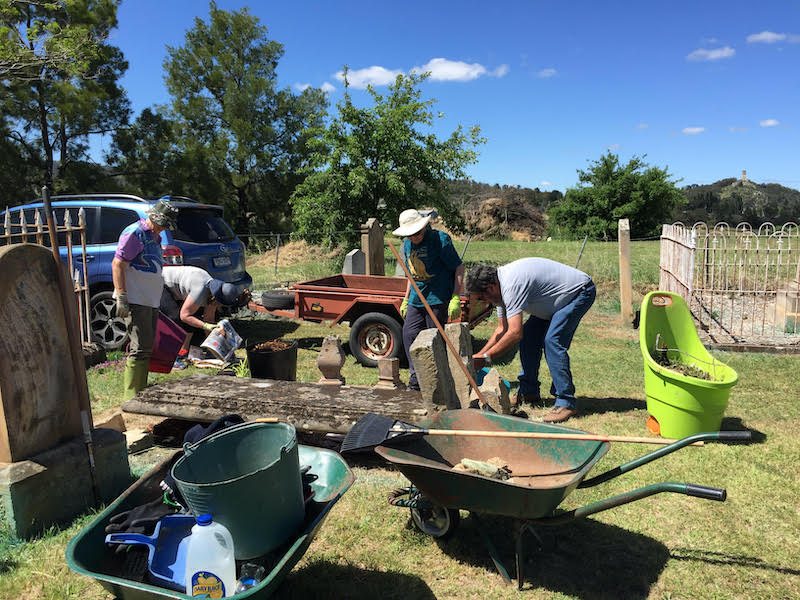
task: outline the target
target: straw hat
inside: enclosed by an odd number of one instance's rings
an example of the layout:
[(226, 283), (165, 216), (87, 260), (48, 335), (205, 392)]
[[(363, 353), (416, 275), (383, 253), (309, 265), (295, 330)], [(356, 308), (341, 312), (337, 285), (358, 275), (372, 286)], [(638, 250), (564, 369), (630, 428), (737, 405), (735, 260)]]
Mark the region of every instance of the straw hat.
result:
[(415, 209), (407, 209), (402, 212), (399, 217), (399, 227), (393, 231), (393, 235), (404, 237), (411, 236), (421, 231), (427, 225), (430, 220), (430, 216), (423, 216), (420, 212)]

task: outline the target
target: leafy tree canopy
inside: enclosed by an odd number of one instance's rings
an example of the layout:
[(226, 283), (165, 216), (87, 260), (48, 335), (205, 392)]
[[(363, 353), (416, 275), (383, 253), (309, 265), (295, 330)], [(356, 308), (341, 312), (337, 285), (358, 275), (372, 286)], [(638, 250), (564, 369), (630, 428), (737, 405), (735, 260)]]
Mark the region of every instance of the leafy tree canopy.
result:
[(626, 218), (630, 220), (632, 238), (658, 235), (662, 224), (668, 221), (676, 208), (685, 202), (685, 197), (665, 169), (650, 166), (635, 156), (625, 165), (621, 165), (618, 156), (609, 152), (592, 164), (587, 171), (578, 170), (579, 183), (577, 187), (568, 189), (563, 200), (551, 206), (548, 211), (550, 227), (553, 234), (564, 237), (577, 238), (587, 235), (593, 239), (616, 239), (619, 219)]
[[(197, 18), (192, 29), (187, 32), (183, 47), (169, 47), (165, 64), (167, 88), (172, 97), (172, 115), (177, 121), (174, 133), (179, 149), (202, 163), (218, 182), (223, 195), (214, 201), (228, 205), (230, 219), (240, 231), (255, 227), (270, 227), (272, 211), (288, 211), (286, 188), (294, 185), (293, 173), (308, 163), (306, 145), (313, 129), (321, 125), (328, 99), (320, 89), (309, 88), (298, 95), (277, 86), (277, 65), (283, 54), (283, 45), (267, 38), (267, 29), (245, 9), (238, 11), (222, 11), (211, 1), (208, 21)], [(189, 196), (191, 190), (181, 190)]]
[(432, 109), (435, 100), (422, 100), (419, 86), (429, 75), (399, 75), (384, 96), (371, 87), (367, 89), (374, 105), (362, 108), (355, 106), (349, 93), (345, 71), (346, 94), (337, 107), (338, 113), (313, 144), (314, 154), (307, 179), (296, 189), (291, 199), (295, 223), (299, 234), (318, 234), (332, 244), (336, 238), (352, 245), (358, 238), (357, 228), (370, 217), (376, 217), (385, 223), (396, 223), (400, 212), (408, 208), (435, 207), (451, 229), (458, 230), (463, 227), (463, 218), (449, 199), (449, 179), (465, 178), (464, 168), (477, 160), (476, 146), (485, 142), (477, 125), (464, 132), (460, 125), (447, 139), (439, 139), (430, 131), (437, 116)]
[[(117, 24), (116, 14), (119, 0), (82, 0), (38, 1), (0, 0), (0, 101), (9, 126), (5, 131), (6, 140), (16, 145), (29, 164), (42, 166), (40, 174), (34, 183), (51, 185), (57, 191), (65, 188), (66, 182), (80, 185), (80, 173), (87, 173), (92, 180), (101, 170), (86, 163), (89, 136), (108, 132), (126, 123), (129, 115), (129, 102), (117, 82), (128, 66), (118, 48), (105, 43), (109, 33)], [(77, 171), (69, 177), (64, 177), (74, 164)], [(57, 163), (60, 173), (54, 171)]]

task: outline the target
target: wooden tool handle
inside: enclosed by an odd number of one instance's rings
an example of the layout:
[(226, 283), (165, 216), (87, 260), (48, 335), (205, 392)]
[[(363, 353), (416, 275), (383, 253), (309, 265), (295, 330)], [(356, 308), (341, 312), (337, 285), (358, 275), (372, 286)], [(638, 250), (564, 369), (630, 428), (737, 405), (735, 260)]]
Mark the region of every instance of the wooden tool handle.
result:
[(390, 239), (386, 241), (397, 259), (398, 263), (403, 269), (408, 280), (415, 290), (436, 327), (442, 336), (448, 348), (452, 353), (468, 380), (470, 384), (475, 391), (482, 407), (487, 404), (473, 377), (466, 365), (463, 364), (460, 354), (455, 348), (421, 292), (404, 262)]
[[(620, 442), (668, 445), (679, 440), (676, 439), (620, 436), (591, 434), (571, 433), (516, 432), (506, 431), (460, 430), (452, 430), (433, 429), (429, 430), (419, 430), (426, 435), (439, 436), (497, 437), (504, 438), (547, 439), (558, 439), (587, 441)], [(705, 443), (701, 441), (689, 444), (695, 446), (701, 446)], [(412, 433), (413, 431), (404, 430), (403, 432)]]

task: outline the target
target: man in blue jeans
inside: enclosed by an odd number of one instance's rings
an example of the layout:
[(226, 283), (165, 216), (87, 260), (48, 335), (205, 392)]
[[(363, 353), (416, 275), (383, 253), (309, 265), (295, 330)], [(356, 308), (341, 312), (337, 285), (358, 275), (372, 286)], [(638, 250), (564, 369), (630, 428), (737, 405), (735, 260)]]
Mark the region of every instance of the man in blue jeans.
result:
[[(552, 377), (551, 393), (556, 397), (554, 409), (543, 417), (543, 421), (557, 423), (564, 422), (578, 413), (568, 351), (580, 320), (593, 304), (596, 294), (595, 285), (588, 275), (576, 269), (549, 259), (535, 257), (521, 259), (497, 268), (481, 265), (470, 270), (466, 278), (466, 291), (472, 299), (490, 303), (497, 307), (498, 325), (483, 348), (473, 356), (475, 369), (481, 368), (519, 343), (522, 366), (516, 398), (517, 409), (525, 403), (536, 404), (540, 399), (539, 367), (543, 351)], [(523, 323), (523, 313), (527, 313), (531, 316)]]

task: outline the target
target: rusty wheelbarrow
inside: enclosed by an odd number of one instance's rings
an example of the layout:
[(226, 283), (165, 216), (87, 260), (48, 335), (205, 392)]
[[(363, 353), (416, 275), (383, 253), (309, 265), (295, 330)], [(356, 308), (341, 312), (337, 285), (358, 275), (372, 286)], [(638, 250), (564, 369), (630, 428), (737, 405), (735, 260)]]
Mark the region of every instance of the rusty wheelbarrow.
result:
[[(750, 431), (719, 431), (693, 435), (663, 446), (636, 459), (588, 479), (586, 475), (607, 452), (610, 444), (605, 441), (446, 436), (421, 436), (400, 442), (378, 446), (374, 451), (398, 468), (410, 481), (412, 485), (393, 491), (388, 500), (392, 505), (410, 508), (413, 523), (421, 532), (439, 539), (451, 536), (459, 521), (459, 510), (471, 511), (473, 516), (488, 514), (510, 517), (521, 521), (516, 540), (516, 560), (518, 588), (523, 587), (523, 538), (526, 531), (539, 538), (532, 525), (557, 525), (664, 492), (678, 493), (721, 502), (726, 499), (726, 490), (687, 483), (665, 482), (650, 485), (569, 511), (557, 511), (558, 506), (574, 489), (590, 487), (611, 479), (697, 441), (729, 441), (750, 439)], [(428, 429), (504, 431), (562, 433), (583, 433), (567, 427), (476, 410), (443, 411), (418, 425)], [(510, 478), (504, 480), (452, 469), (465, 458), (485, 462), (497, 457), (508, 467)], [(487, 534), (479, 526), (479, 531), (500, 574), (510, 583), (510, 578)]]

